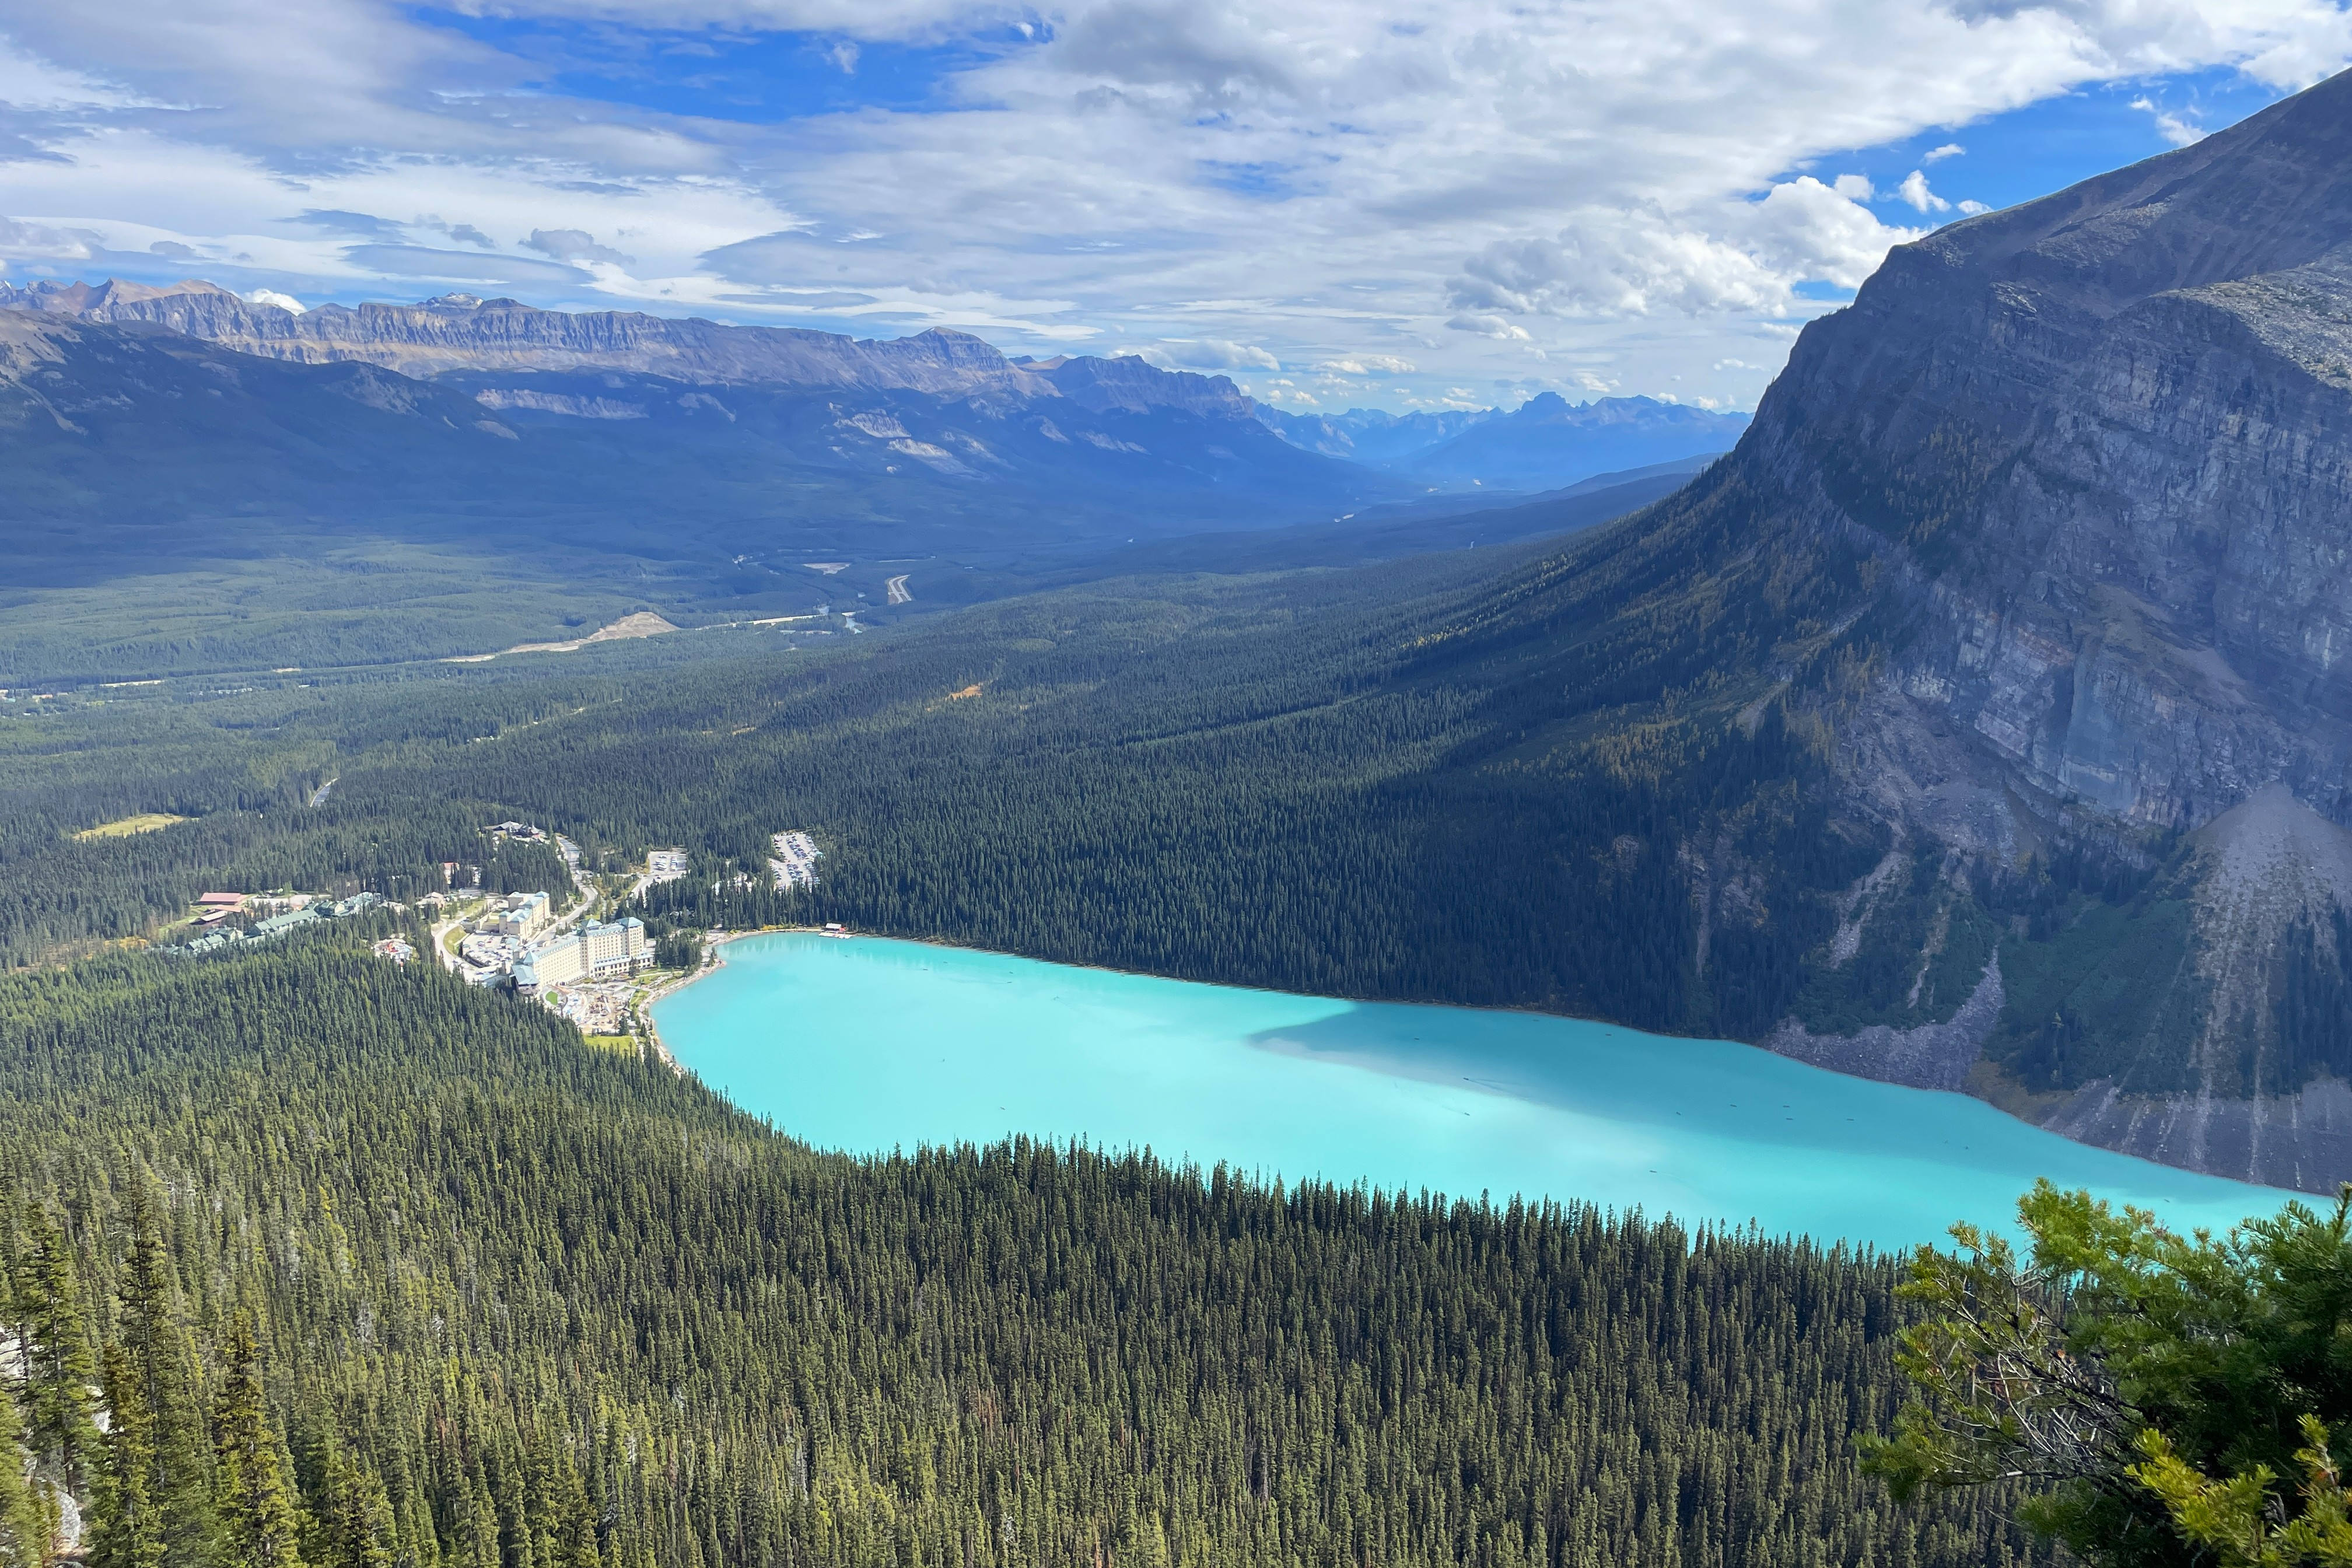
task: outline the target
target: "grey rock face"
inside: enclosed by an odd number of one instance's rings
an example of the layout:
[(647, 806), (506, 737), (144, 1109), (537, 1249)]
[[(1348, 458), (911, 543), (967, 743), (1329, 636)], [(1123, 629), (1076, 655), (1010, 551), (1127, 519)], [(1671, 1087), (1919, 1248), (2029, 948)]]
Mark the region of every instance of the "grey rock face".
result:
[[(1852, 805), (1915, 838), (2000, 865), (2067, 835), (2198, 832), (2193, 952), (2195, 1094), (2101, 1081), (2042, 1114), (2069, 1135), (2200, 1169), (2324, 1188), (2352, 1174), (2346, 1090), (2280, 1074), (2270, 1053), (2287, 930), (2352, 906), (2352, 837), (2336, 826), (2352, 795), (2352, 77), (2341, 77), (2197, 144), (2015, 209), (1964, 221), (1894, 253), (1848, 309), (1810, 326), (1721, 479), (1749, 499), (1757, 548), (1817, 552), (1826, 541), (1867, 561), (1853, 615), (1876, 616), (1885, 657), (1842, 700), (1838, 757)], [(1831, 1045), (1786, 1030), (1772, 1043), (1815, 1060), (1906, 1081), (1951, 1081), (1956, 1046), (1862, 1037)]]
[(1957, 1091), (1964, 1088), (1985, 1036), (1999, 1016), (2005, 999), (1998, 959), (1989, 961), (1974, 990), (1949, 1020), (1901, 1030), (1879, 1024), (1845, 1037), (1815, 1035), (1791, 1018), (1761, 1043), (1772, 1052), (1832, 1070), (1923, 1089)]
[(1920, 634), (1890, 679), (2038, 795), (2137, 823), (2194, 827), (2274, 780), (2324, 795), (2340, 787), (2352, 750), (2352, 81), (2337, 79), (2204, 142), (2016, 210), (1961, 223), (1895, 253), (1848, 310), (1812, 327), (1759, 415), (1759, 459), (1811, 484), (1815, 509), (1859, 528), (1917, 592)]

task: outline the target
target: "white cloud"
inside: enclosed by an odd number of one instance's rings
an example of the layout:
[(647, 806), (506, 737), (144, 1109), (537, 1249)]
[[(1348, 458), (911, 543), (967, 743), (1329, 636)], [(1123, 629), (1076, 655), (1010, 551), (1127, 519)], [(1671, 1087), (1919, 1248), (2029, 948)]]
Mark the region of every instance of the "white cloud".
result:
[(299, 300), (283, 292), (264, 288), (252, 290), (245, 295), (246, 300), (252, 304), (271, 306), (299, 314), (307, 309)]
[(2174, 147), (2187, 146), (2203, 139), (2208, 132), (2191, 119), (2164, 109), (2146, 95), (2132, 100), (2131, 108), (2150, 114), (2159, 134)]
[(1965, 155), (1966, 148), (1958, 142), (1948, 142), (1932, 149), (1922, 155), (1922, 163), (1932, 163), (1948, 158)]
[(0, 105), (18, 112), (114, 110), (136, 107), (143, 101), (136, 95), (91, 75), (61, 68), (42, 58), (16, 47), (8, 37), (0, 35)]
[(0, 216), (0, 258), (21, 260), (49, 260), (78, 261), (90, 259), (106, 247), (103, 235), (88, 228), (57, 226), (37, 222), (20, 221)]
[[(2088, 84), (2233, 66), (2280, 88), (2309, 82), (2352, 55), (2352, 20), (2331, 0), (499, 0), (500, 16), (706, 32), (716, 49), (774, 28), (803, 31), (855, 92), (877, 75), (877, 42), (1027, 37), (935, 83), (922, 114), (868, 109), (763, 123), (711, 95), (695, 115), (562, 97), (541, 66), (383, 0), (113, 1), (11, 8), (0, 53), (0, 197), (41, 240), (0, 237), (0, 256), (63, 271), (92, 256), (183, 245), (200, 258), (249, 258), (226, 282), (321, 300), (491, 281), (544, 304), (614, 304), (893, 332), (950, 323), (1028, 351), (1133, 342), (1210, 369), (1360, 365), (1396, 401), (1528, 369), (1531, 354), (1606, 361), (1634, 391), (1709, 377), (1727, 347), (1822, 309), (1799, 285), (1854, 286), (1908, 230), (1860, 205), (1883, 195), (1863, 175), (1791, 176), (1850, 153), (1969, 122)], [(1946, 142), (1895, 194), (1922, 215), (1948, 211), (1922, 172), (1959, 152)], [(392, 234), (335, 233), (287, 221), (306, 210), (377, 216)]]
[(1164, 369), (1220, 370), (1244, 369), (1279, 370), (1281, 366), (1276, 356), (1263, 348), (1224, 340), (1171, 339), (1140, 347), (1131, 352)]
[(1533, 315), (1580, 318), (1641, 317), (1661, 312), (1785, 314), (1800, 307), (1797, 286), (1811, 279), (1856, 288), (1893, 245), (1918, 237), (1919, 232), (1885, 226), (1858, 203), (1809, 175), (1773, 186), (1760, 202), (1726, 202), (1679, 216), (1656, 209), (1587, 209), (1554, 237), (1498, 243), (1472, 257), (1449, 285), (1450, 303), (1483, 321)]
[[(624, 268), (635, 265), (635, 258), (598, 243), (593, 235), (583, 230), (568, 228), (549, 230), (536, 229), (520, 242), (520, 247), (559, 260), (600, 262)], [(470, 232), (457, 237), (471, 238), (478, 237)]]
[(1958, 209), (1965, 216), (1974, 216), (1992, 210), (1987, 204), (1971, 199), (1963, 199), (1957, 204)]
[(1501, 315), (1460, 313), (1446, 320), (1445, 326), (1452, 331), (1502, 341), (1530, 341), (1531, 335), (1525, 328), (1506, 320)]
[(1364, 353), (1318, 363), (1315, 368), (1334, 375), (1349, 376), (1367, 376), (1412, 374), (1418, 368), (1413, 362), (1396, 356), (1373, 353)]
[(1899, 198), (1923, 214), (1950, 210), (1951, 203), (1933, 194), (1922, 171), (1915, 169), (1902, 181), (1895, 193)]

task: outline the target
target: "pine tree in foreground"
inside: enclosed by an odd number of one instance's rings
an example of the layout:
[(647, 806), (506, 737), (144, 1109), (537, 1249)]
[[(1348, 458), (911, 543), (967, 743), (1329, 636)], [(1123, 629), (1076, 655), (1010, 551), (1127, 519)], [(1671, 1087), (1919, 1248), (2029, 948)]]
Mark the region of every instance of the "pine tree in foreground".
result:
[(4, 1381), (0, 1381), (0, 1568), (39, 1568), (47, 1560), (57, 1525), (57, 1510), (43, 1490), (28, 1478), (24, 1426)]
[(231, 1319), (222, 1349), (226, 1373), (215, 1412), (217, 1538), (221, 1568), (304, 1568), (299, 1548), (304, 1528), (285, 1447), (273, 1423), (263, 1387), (262, 1368), (252, 1313), (240, 1309)]

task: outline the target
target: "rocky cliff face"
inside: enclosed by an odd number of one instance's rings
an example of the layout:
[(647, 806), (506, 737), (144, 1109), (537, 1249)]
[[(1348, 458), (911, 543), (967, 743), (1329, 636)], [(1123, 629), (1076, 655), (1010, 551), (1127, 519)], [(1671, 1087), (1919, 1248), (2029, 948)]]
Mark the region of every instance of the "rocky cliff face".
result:
[[(2199, 1168), (2323, 1188), (2352, 1174), (2352, 1020), (2344, 1012), (2336, 916), (2352, 900), (2352, 76), (2334, 79), (2204, 142), (2016, 209), (1961, 222), (1895, 253), (1848, 309), (1809, 327), (1736, 455), (1712, 479), (1719, 506), (1739, 508), (1750, 547), (1856, 562), (1844, 620), (1875, 638), (1821, 710), (1833, 715), (1850, 807), (1963, 866), (2011, 873), (2086, 843), (2159, 878), (2133, 908), (2178, 907), (2186, 935), (2130, 1050), (2065, 1064), (2070, 1013), (2130, 955), (2094, 952), (2074, 908), (2052, 940), (2088, 978), (2032, 995), (2061, 1000), (2050, 1021), (2007, 1013), (2008, 1054), (1988, 1030), (1974, 1085), (2074, 1136)], [(1854, 1037), (1839, 1064), (1903, 1079), (1915, 1049)], [(2281, 1043), (2295, 1032), (2333, 1042), (2316, 1053)], [(2041, 1030), (2056, 1057), (2015, 1045)]]
[(247, 301), (215, 285), (195, 280), (163, 289), (110, 281), (101, 284), (0, 286), (0, 308), (38, 311), (114, 324), (150, 323), (261, 357), (316, 363), (362, 360), (418, 379), (464, 374), (611, 372), (698, 385), (753, 385), (810, 391), (904, 391), (959, 398), (1068, 399), (1088, 411), (1175, 409), (1197, 415), (1248, 420), (1251, 409), (1229, 379), (1160, 370), (1139, 359), (1066, 358), (1017, 364), (976, 336), (939, 328), (897, 340), (862, 340), (805, 330), (740, 326), (629, 312), (565, 312), (457, 293), (415, 304), (330, 305), (301, 312)]

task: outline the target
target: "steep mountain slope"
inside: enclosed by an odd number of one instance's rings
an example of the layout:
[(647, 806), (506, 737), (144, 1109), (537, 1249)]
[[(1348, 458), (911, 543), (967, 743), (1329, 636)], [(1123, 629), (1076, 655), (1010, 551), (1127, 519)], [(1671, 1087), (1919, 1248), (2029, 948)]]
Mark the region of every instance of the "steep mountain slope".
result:
[[(1885, 851), (1876, 869), (1833, 901), (1831, 939), (1807, 955), (1803, 989), (1775, 1046), (1844, 1069), (1979, 1092), (2078, 1137), (2200, 1168), (2326, 1190), (2352, 1173), (2351, 837), (2343, 826), (2352, 742), (2347, 508), (2352, 447), (2352, 77), (2336, 79), (2200, 143), (1897, 249), (1848, 309), (1809, 326), (1734, 456), (1644, 518), (1507, 587), (1455, 642), (1542, 667), (1600, 646), (1620, 689), (1667, 687), (1666, 710), (1748, 723), (1776, 703), (1833, 762), (1844, 838)], [(1725, 845), (1686, 845), (1702, 928), (1718, 933), (1770, 919), (1744, 891), (1755, 868)]]
[(0, 310), (0, 445), (10, 478), (5, 500), (15, 586), (89, 579), (125, 563), (185, 552), (190, 518), (209, 509), (249, 512), (308, 506), (329, 491), (375, 492), (425, 467), (459, 487), (478, 481), (518, 445), (516, 432), (470, 398), (361, 364), (291, 366), (236, 354), (152, 328), (131, 331)]

